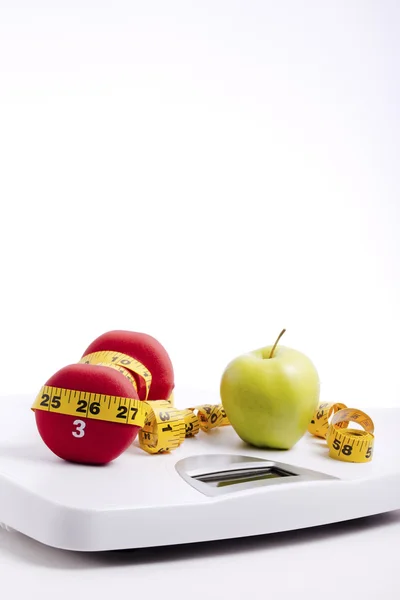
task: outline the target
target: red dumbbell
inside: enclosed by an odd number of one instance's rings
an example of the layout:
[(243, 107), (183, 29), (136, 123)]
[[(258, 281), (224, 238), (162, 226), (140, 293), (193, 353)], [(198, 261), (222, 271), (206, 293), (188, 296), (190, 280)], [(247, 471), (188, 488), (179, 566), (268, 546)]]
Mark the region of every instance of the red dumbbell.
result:
[[(115, 459), (129, 447), (137, 436), (140, 426), (130, 423), (129, 416), (135, 416), (139, 402), (146, 399), (146, 388), (141, 375), (129, 369), (129, 364), (120, 370), (128, 369), (125, 375), (117, 369), (101, 364), (85, 364), (84, 358), (99, 352), (112, 354), (119, 353), (136, 360), (151, 374), (151, 382), (146, 400), (165, 399), (170, 397), (174, 387), (174, 373), (170, 358), (164, 347), (152, 336), (142, 333), (123, 331), (112, 331), (102, 335), (92, 342), (83, 354), (80, 363), (66, 366), (55, 373), (45, 384), (54, 390), (63, 389), (62, 396), (45, 397), (41, 402), (45, 404), (42, 411), (34, 408), (37, 428), (44, 442), (53, 453), (64, 460), (87, 464), (106, 464)], [(65, 390), (74, 390), (103, 396), (105, 411), (107, 402), (105, 397), (120, 397), (128, 400), (120, 406), (115, 406), (114, 416), (122, 416), (125, 422), (107, 421), (99, 418), (100, 404), (89, 400), (78, 400), (82, 406), (74, 408), (74, 414), (64, 414), (60, 412), (67, 401)], [(127, 413), (129, 405), (132, 412)]]

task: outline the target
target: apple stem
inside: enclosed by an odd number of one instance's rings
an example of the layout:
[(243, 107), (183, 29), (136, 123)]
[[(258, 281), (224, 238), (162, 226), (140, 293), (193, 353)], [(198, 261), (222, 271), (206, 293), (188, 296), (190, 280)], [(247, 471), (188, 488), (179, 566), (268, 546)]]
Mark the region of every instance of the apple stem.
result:
[(274, 345), (271, 351), (269, 358), (272, 358), (273, 356), (273, 354), (280, 339), (284, 333), (285, 333), (286, 329), (283, 329), (280, 333), (277, 339), (276, 340)]

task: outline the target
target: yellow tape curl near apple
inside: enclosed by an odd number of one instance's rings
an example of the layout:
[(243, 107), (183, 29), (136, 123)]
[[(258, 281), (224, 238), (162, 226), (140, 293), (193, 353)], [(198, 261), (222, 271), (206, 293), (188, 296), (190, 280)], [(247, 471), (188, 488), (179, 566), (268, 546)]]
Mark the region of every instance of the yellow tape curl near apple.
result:
[[(348, 407), (341, 403), (320, 403), (307, 429), (312, 435), (326, 439), (329, 450), (329, 457), (346, 462), (361, 463), (370, 462), (372, 459), (375, 439), (374, 432), (374, 424), (371, 418), (364, 412), (360, 410)], [(352, 422), (360, 424), (363, 429), (348, 428), (348, 425)]]

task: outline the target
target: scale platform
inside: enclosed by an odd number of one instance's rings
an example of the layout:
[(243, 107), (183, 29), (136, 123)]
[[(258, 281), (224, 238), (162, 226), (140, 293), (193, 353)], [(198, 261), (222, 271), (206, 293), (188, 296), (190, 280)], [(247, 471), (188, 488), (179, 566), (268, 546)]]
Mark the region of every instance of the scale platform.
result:
[[(140, 449), (137, 442), (114, 462), (100, 467), (71, 464), (57, 458), (43, 443), (37, 431), (31, 406), (36, 395), (0, 397), (0, 523), (49, 546), (76, 551), (102, 551), (160, 546), (251, 536), (322, 525), (400, 509), (400, 408), (367, 409), (374, 422), (376, 435), (373, 461), (360, 464), (340, 462), (329, 457), (326, 442), (307, 434), (290, 451), (271, 451), (252, 448), (241, 441), (230, 426), (217, 429), (186, 439), (180, 447), (169, 454), (152, 456)], [(182, 403), (178, 389), (175, 402), (177, 408), (203, 403), (219, 404), (219, 398), (204, 394), (186, 395)]]

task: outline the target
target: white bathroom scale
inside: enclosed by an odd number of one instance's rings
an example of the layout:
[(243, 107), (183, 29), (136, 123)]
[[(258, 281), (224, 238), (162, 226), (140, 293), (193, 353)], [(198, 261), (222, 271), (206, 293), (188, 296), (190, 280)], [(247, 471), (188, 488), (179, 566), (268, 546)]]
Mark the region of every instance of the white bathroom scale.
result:
[[(32, 405), (35, 395), (0, 397), (0, 523), (49, 546), (76, 551), (107, 551), (199, 542), (258, 535), (322, 525), (400, 509), (400, 409), (367, 409), (375, 425), (375, 445), (372, 462), (359, 464), (343, 462), (329, 457), (326, 441), (307, 434), (289, 451), (260, 450), (246, 445), (235, 433), (231, 425), (206, 432), (201, 431), (193, 438), (187, 438), (179, 448), (167, 454), (151, 455), (142, 450), (137, 442), (115, 461), (105, 466), (90, 466), (68, 463), (56, 457), (45, 445), (37, 432)], [(175, 392), (175, 404), (177, 408), (203, 403), (219, 404), (219, 397), (198, 393), (196, 398), (181, 394)]]

